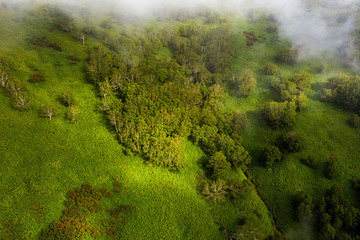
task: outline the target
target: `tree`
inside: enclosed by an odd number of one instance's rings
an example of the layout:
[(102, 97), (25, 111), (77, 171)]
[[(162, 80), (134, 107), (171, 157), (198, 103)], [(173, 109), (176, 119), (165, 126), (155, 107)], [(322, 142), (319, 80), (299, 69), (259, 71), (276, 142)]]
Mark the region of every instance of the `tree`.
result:
[(82, 43), (83, 46), (85, 43), (86, 35), (84, 34), (76, 34), (76, 39)]
[(360, 116), (356, 114), (352, 114), (352, 115), (349, 120), (349, 124), (353, 127), (355, 128), (359, 128), (360, 126)]
[(332, 179), (338, 176), (339, 172), (339, 163), (337, 159), (335, 158), (331, 158), (326, 164), (326, 166), (324, 170), (325, 176), (330, 179)]
[(252, 91), (253, 91), (256, 85), (256, 80), (252, 71), (247, 69), (248, 70), (243, 71), (240, 76), (236, 81), (237, 89), (238, 94), (241, 96), (249, 96)]
[(302, 191), (295, 195), (296, 214), (299, 221), (304, 220), (302, 219), (310, 220), (311, 216), (312, 218), (312, 214), (314, 207), (314, 205), (312, 200), (309, 194), (303, 191)]
[(211, 181), (208, 183), (206, 183), (202, 192), (202, 193), (205, 197), (207, 200), (211, 200), (215, 202), (220, 202), (224, 201), (226, 196), (227, 192), (226, 193), (227, 187), (226, 182), (220, 179), (216, 181)]
[(267, 75), (275, 75), (278, 71), (278, 66), (273, 63), (267, 63), (264, 68), (264, 73)]
[(274, 146), (267, 146), (263, 151), (263, 155), (262, 153), (264, 165), (268, 167), (271, 167), (274, 163), (275, 161), (279, 161), (282, 159), (283, 155), (278, 147)]
[(208, 168), (211, 169), (212, 173), (212, 177), (215, 179), (220, 179), (218, 178), (224, 179), (229, 171), (231, 170), (231, 165), (226, 159), (225, 155), (221, 152), (216, 152), (210, 159), (207, 165)]
[(61, 101), (65, 106), (70, 107), (74, 104), (74, 98), (71, 92), (67, 91), (63, 91), (60, 97)]
[(287, 133), (280, 136), (279, 138), (279, 142), (280, 146), (290, 152), (297, 152), (303, 149), (304, 145), (304, 141), (300, 134), (294, 131), (290, 131), (292, 132), (287, 132)]
[(30, 109), (31, 105), (31, 101), (27, 99), (26, 95), (25, 95), (22, 93), (21, 93), (14, 96), (13, 103), (14, 108), (19, 110), (21, 111), (25, 111)]
[(287, 101), (279, 103), (277, 102), (270, 102), (266, 108), (264, 109), (265, 115), (267, 119), (269, 124), (274, 128), (278, 128), (280, 127), (291, 126), (295, 121), (296, 111), (296, 107), (294, 102), (290, 101), (290, 102)]
[(48, 105), (41, 108), (41, 116), (48, 118), (51, 120), (54, 116), (56, 113), (56, 111), (54, 107)]
[(80, 112), (78, 108), (74, 106), (70, 106), (68, 110), (67, 116), (67, 120), (68, 119), (70, 123), (75, 123), (77, 119), (77, 117)]
[(295, 49), (287, 48), (285, 48), (280, 50), (277, 56), (278, 61), (283, 63), (290, 64), (294, 64), (296, 62), (297, 52)]

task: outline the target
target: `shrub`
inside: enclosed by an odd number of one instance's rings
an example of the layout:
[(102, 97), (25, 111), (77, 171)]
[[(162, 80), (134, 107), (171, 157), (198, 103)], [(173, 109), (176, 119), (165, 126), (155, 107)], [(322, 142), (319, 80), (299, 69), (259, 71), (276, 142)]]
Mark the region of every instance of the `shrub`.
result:
[(67, 91), (63, 91), (63, 92), (60, 97), (61, 101), (65, 106), (69, 107), (73, 105), (74, 103), (74, 98), (71, 92)]
[(269, 146), (264, 149), (262, 154), (263, 158), (264, 165), (268, 167), (270, 167), (275, 163), (273, 162), (278, 161), (282, 160), (283, 156), (283, 155), (278, 147), (274, 146)]
[(270, 102), (268, 106), (264, 109), (265, 115), (266, 119), (267, 118), (268, 122), (271, 127), (276, 128), (290, 126), (295, 122), (296, 110), (296, 106), (295, 102), (291, 101), (289, 102), (287, 101), (279, 103), (277, 102)]
[(245, 197), (251, 190), (251, 183), (247, 180), (234, 179), (230, 179), (227, 184), (228, 186), (227, 190), (228, 194), (229, 197), (232, 201), (237, 202)]
[(56, 112), (55, 108), (51, 106), (48, 105), (41, 108), (41, 116), (44, 117), (49, 118), (50, 120), (55, 116)]
[(303, 191), (301, 191), (295, 196), (296, 214), (299, 221), (305, 219), (309, 220), (312, 216), (313, 208), (314, 210), (314, 205), (310, 195)]
[(221, 178), (224, 179), (229, 171), (231, 170), (231, 165), (226, 159), (225, 155), (221, 152), (216, 152), (210, 159), (207, 165), (208, 168), (211, 169), (212, 173), (212, 177), (215, 179)]
[(245, 70), (236, 81), (237, 89), (237, 93), (241, 96), (249, 96), (250, 94), (254, 89), (256, 85), (256, 80), (252, 71), (248, 70)]
[(265, 65), (264, 69), (264, 73), (267, 75), (273, 75), (277, 73), (279, 69), (278, 70), (278, 66), (272, 63), (269, 63)]
[(359, 128), (360, 126), (360, 116), (356, 114), (354, 114), (350, 117), (349, 122), (349, 123), (352, 127), (356, 128)]
[(297, 52), (296, 50), (289, 48), (285, 48), (281, 50), (280, 50), (277, 56), (277, 60), (280, 62), (288, 64), (294, 64), (296, 62)]
[(226, 182), (220, 179), (219, 180), (210, 182), (205, 184), (202, 194), (204, 195), (207, 200), (211, 200), (215, 202), (220, 202), (224, 201), (226, 196), (227, 192), (226, 193), (227, 187)]
[(326, 164), (326, 166), (324, 170), (324, 173), (327, 178), (332, 179), (338, 176), (339, 172), (339, 163), (337, 159), (333, 158), (334, 159), (330, 159)]
[(68, 110), (67, 116), (67, 120), (68, 119), (70, 123), (75, 123), (77, 119), (77, 117), (80, 112), (77, 107), (71, 106), (70, 106)]
[(268, 27), (266, 28), (266, 32), (270, 33), (274, 33), (278, 31), (279, 24), (277, 23), (270, 23)]
[(31, 101), (27, 99), (27, 97), (23, 94), (21, 93), (15, 96), (14, 95), (13, 103), (12, 103), (14, 108), (21, 111), (25, 111), (30, 109), (31, 105)]
[(302, 162), (307, 165), (310, 166), (310, 167), (315, 169), (319, 167), (319, 163), (314, 157), (310, 156), (309, 156), (305, 158), (302, 158), (301, 160)]
[(282, 148), (290, 152), (297, 152), (304, 148), (304, 142), (301, 136), (297, 132), (291, 131), (292, 132), (287, 132), (287, 133), (280, 136), (279, 139), (279, 143)]

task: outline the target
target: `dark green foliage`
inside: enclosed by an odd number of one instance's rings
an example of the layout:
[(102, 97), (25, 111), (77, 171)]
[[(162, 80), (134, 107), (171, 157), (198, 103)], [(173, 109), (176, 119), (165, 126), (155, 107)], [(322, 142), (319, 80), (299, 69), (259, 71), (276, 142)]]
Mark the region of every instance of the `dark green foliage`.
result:
[(302, 158), (301, 161), (305, 164), (314, 169), (318, 168), (319, 167), (319, 163), (318, 160), (317, 160), (313, 157), (311, 156), (307, 156), (309, 157)]
[(346, 74), (342, 74), (344, 75), (339, 75), (335, 77), (328, 79), (327, 86), (324, 90), (324, 93), (322, 97), (324, 100), (334, 102), (345, 109), (349, 109), (354, 110), (359, 109), (360, 105), (360, 77), (356, 75), (352, 77)]
[(359, 128), (360, 126), (360, 116), (356, 114), (354, 114), (350, 117), (349, 122), (350, 126), (354, 127), (355, 128)]
[(354, 176), (356, 177), (352, 177), (350, 181), (353, 188), (358, 191), (360, 192), (360, 177), (358, 176)]
[(314, 206), (312, 199), (310, 196), (310, 195), (303, 191), (300, 191), (295, 197), (294, 202), (295, 200), (296, 210), (296, 215), (299, 221), (306, 220), (310, 220), (311, 216), (312, 217)]
[(278, 66), (273, 63), (267, 63), (264, 68), (264, 73), (267, 75), (275, 75), (278, 71)]
[(43, 74), (36, 74), (32, 75), (30, 79), (29, 78), (28, 82), (33, 83), (44, 82), (45, 80), (45, 78)]
[(304, 145), (304, 141), (300, 134), (296, 132), (292, 131), (281, 135), (279, 138), (279, 144), (281, 147), (283, 149), (290, 152), (297, 152), (303, 149)]
[(285, 48), (281, 50), (280, 50), (277, 55), (277, 60), (282, 63), (290, 64), (294, 64), (296, 62), (297, 52), (296, 50), (289, 48)]
[(241, 73), (241, 74), (235, 81), (235, 85), (237, 90), (237, 94), (240, 96), (249, 96), (254, 89), (256, 85), (256, 80), (252, 71), (248, 70), (246, 70)]
[(212, 156), (211, 156), (207, 165), (207, 169), (208, 168), (211, 170), (213, 179), (218, 179), (220, 178), (225, 180), (228, 173), (231, 169), (231, 165), (226, 159), (225, 155), (221, 152), (217, 152)]
[(264, 149), (262, 154), (263, 162), (265, 166), (270, 167), (276, 162), (274, 161), (278, 161), (282, 160), (283, 156), (283, 155), (278, 147), (274, 146), (269, 146)]
[(324, 173), (327, 178), (332, 179), (338, 176), (339, 174), (340, 169), (340, 165), (339, 161), (335, 158), (331, 158), (326, 164), (324, 171)]
[(336, 184), (327, 192), (325, 198), (321, 201), (319, 206), (320, 218), (320, 225), (321, 229), (319, 235), (321, 239), (334, 239), (335, 235), (339, 236), (346, 233), (347, 237), (349, 233), (355, 233), (352, 231), (358, 228), (359, 222), (359, 210), (353, 206), (344, 198), (342, 190), (340, 186)]
[(234, 179), (230, 179), (229, 181), (228, 179), (228, 190), (227, 188), (228, 195), (231, 200), (236, 203), (240, 201), (241, 201), (241, 199), (245, 198), (247, 194), (251, 191), (252, 187), (251, 183), (247, 180)]
[(274, 128), (277, 128), (291, 126), (295, 121), (296, 111), (296, 107), (295, 102), (290, 101), (292, 102), (285, 101), (280, 103), (276, 102), (270, 102), (268, 106), (264, 109), (265, 115), (270, 126)]

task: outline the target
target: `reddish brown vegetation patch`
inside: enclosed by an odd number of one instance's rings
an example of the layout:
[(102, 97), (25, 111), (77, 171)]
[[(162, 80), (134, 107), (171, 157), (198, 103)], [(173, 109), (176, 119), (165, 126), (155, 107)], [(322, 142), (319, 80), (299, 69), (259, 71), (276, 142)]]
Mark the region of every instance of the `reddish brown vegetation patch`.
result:
[(112, 193), (106, 188), (96, 189), (87, 184), (83, 184), (80, 188), (68, 192), (66, 201), (65, 202), (65, 210), (60, 218), (52, 223), (49, 228), (43, 231), (40, 237), (40, 240), (61, 239), (67, 239), (71, 240), (80, 239), (89, 236), (96, 239), (105, 235), (112, 238), (118, 238), (119, 229), (125, 222), (125, 213), (131, 211), (131, 206), (127, 205), (121, 205), (115, 209), (107, 210), (105, 211), (109, 214), (109, 218), (103, 219), (101, 224), (96, 227), (92, 226), (88, 219), (89, 216), (96, 214), (103, 210), (101, 204), (101, 199), (105, 197), (111, 197)]
[(32, 75), (30, 79), (29, 78), (28, 82), (33, 83), (44, 82), (45, 80), (45, 78), (43, 74), (36, 74)]
[(244, 31), (243, 34), (244, 34), (247, 45), (248, 46), (252, 46), (257, 40), (258, 42), (258, 39), (254, 32), (248, 32)]
[(80, 62), (81, 60), (81, 59), (77, 57), (72, 55), (68, 55), (67, 58), (67, 59), (72, 61), (75, 62)]
[(32, 37), (29, 41), (29, 43), (35, 46), (44, 47), (52, 48), (54, 50), (62, 52), (62, 51), (61, 47), (54, 43), (49, 43), (46, 39), (46, 37)]

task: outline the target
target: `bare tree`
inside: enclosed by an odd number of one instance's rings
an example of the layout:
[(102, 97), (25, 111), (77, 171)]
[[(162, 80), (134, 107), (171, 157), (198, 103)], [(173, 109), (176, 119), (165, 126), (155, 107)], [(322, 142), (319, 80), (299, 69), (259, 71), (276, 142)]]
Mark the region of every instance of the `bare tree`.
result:
[(16, 108), (16, 109), (24, 111), (29, 109), (31, 105), (31, 103), (26, 97), (24, 94), (19, 94), (15, 96), (13, 103), (14, 108)]
[(48, 118), (51, 120), (52, 118), (56, 113), (55, 109), (51, 106), (45, 106), (41, 108), (41, 116)]
[(0, 69), (0, 86), (3, 87), (7, 87), (8, 84), (10, 79), (9, 78), (9, 77), (5, 72)]
[(220, 179), (219, 180), (211, 182), (206, 184), (202, 193), (204, 195), (206, 199), (212, 200), (215, 202), (220, 202), (225, 199), (226, 193), (226, 188), (227, 190), (226, 182)]
[(83, 34), (76, 34), (76, 39), (80, 41), (80, 43), (81, 41), (83, 46), (85, 43), (85, 35)]

